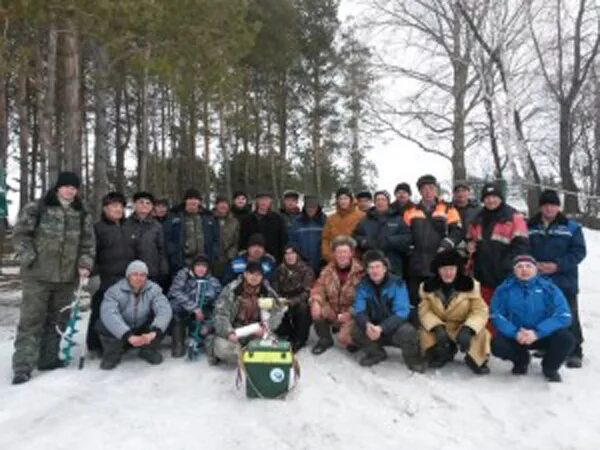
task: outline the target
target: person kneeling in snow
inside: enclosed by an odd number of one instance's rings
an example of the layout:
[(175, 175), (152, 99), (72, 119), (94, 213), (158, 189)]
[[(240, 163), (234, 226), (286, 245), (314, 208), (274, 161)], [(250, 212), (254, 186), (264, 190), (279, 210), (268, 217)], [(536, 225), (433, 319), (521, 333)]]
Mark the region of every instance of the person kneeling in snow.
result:
[[(261, 263), (255, 261), (249, 261), (242, 276), (225, 287), (219, 296), (215, 309), (215, 336), (209, 336), (206, 342), (207, 355), (211, 364), (215, 364), (222, 360), (231, 364), (237, 364), (242, 346), (248, 343), (252, 339), (265, 337), (267, 330), (275, 330), (280, 324), (285, 311), (277, 302), (271, 311), (267, 323), (262, 323), (258, 299), (262, 297), (278, 298), (277, 294), (264, 279)], [(260, 324), (260, 328), (250, 336), (240, 337), (236, 334), (236, 329), (254, 324)]]
[(568, 328), (572, 319), (568, 304), (561, 290), (549, 280), (538, 275), (536, 261), (531, 255), (521, 255), (514, 258), (514, 274), (500, 285), (495, 292), (491, 304), (491, 320), (498, 333), (492, 341), (492, 353), (499, 358), (512, 361), (513, 365), (512, 374), (523, 375), (527, 373), (530, 360), (529, 349), (538, 349), (543, 351), (542, 367), (543, 373), (547, 380), (553, 382), (562, 382), (558, 369), (571, 353), (575, 344), (575, 338)]
[(131, 347), (139, 348), (139, 356), (151, 364), (160, 364), (163, 359), (158, 349), (158, 345), (164, 334), (172, 317), (171, 307), (160, 286), (148, 279), (148, 268), (146, 264), (138, 259), (129, 264), (126, 270), (126, 277), (107, 290), (101, 305), (100, 318), (97, 327), (103, 349), (103, 355), (100, 367), (105, 370), (110, 370), (117, 366), (126, 350)]
[(409, 369), (419, 372), (424, 372), (425, 368), (419, 353), (417, 331), (407, 320), (410, 309), (407, 287), (402, 279), (388, 272), (390, 263), (384, 255), (379, 250), (370, 250), (365, 253), (364, 258), (367, 274), (361, 281), (356, 290), (356, 295), (353, 307), (353, 317), (355, 322), (352, 329), (352, 338), (354, 343), (365, 351), (365, 355), (360, 359), (360, 366), (372, 366), (388, 358), (383, 346), (393, 346), (401, 348), (404, 360)]
[(185, 356), (186, 351), (185, 346), (186, 328), (194, 321), (198, 321), (200, 328), (200, 335), (204, 338), (214, 329), (208, 322), (212, 317), (215, 301), (221, 291), (221, 285), (217, 278), (210, 275), (208, 259), (202, 255), (195, 258), (190, 267), (181, 269), (175, 277), (168, 293), (168, 298), (173, 311), (172, 346), (172, 356), (176, 358)]
[(443, 366), (454, 358), (457, 348), (465, 354), (465, 362), (475, 374), (489, 374), (487, 364), (490, 351), (490, 334), (485, 328), (489, 315), (488, 308), (481, 295), (479, 284), (470, 277), (463, 275), (462, 258), (455, 249), (438, 253), (432, 262), (431, 270), (435, 275), (421, 284), (420, 291), (419, 317), (421, 325), (420, 334), (421, 349), (426, 356), (430, 367), (438, 368)]
[(339, 332), (338, 337), (339, 343), (350, 351), (355, 351), (356, 347), (352, 343), (351, 331), (352, 327), (351, 307), (354, 301), (356, 287), (362, 278), (364, 271), (361, 264), (352, 256), (356, 246), (356, 242), (348, 236), (338, 236), (331, 243), (332, 260), (323, 268), (318, 279), (312, 289), (310, 299), (311, 315), (314, 322), (315, 331), (319, 339), (317, 343), (311, 350), (313, 354), (321, 354), (333, 345), (332, 329)]
[(278, 336), (288, 339), (291, 344), (293, 352), (297, 352), (305, 345), (309, 335), (311, 320), (308, 300), (314, 279), (314, 272), (303, 260), (297, 247), (290, 243), (285, 246), (283, 263), (277, 269), (273, 278), (273, 287), (278, 294), (287, 299), (288, 309), (277, 332)]

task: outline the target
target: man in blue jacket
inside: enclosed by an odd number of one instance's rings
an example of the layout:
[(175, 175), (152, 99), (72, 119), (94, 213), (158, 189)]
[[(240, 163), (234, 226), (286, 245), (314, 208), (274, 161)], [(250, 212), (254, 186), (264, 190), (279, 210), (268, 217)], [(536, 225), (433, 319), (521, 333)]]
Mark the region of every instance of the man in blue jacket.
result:
[(365, 253), (364, 258), (367, 274), (357, 287), (352, 316), (355, 322), (352, 331), (352, 338), (354, 343), (365, 351), (365, 355), (360, 359), (360, 366), (372, 366), (386, 359), (387, 355), (383, 346), (393, 346), (401, 348), (404, 360), (409, 369), (418, 372), (424, 372), (424, 364), (419, 352), (417, 331), (407, 320), (410, 309), (410, 305), (406, 286), (402, 279), (389, 273), (389, 262), (381, 252), (376, 250), (371, 250)]
[(571, 322), (571, 314), (566, 299), (558, 287), (544, 277), (538, 275), (537, 262), (531, 255), (519, 255), (514, 260), (514, 275), (505, 280), (496, 290), (492, 299), (490, 317), (497, 333), (492, 342), (492, 353), (499, 358), (513, 361), (512, 374), (523, 375), (527, 373), (530, 360), (529, 349), (543, 350), (542, 371), (547, 380), (553, 382), (561, 382), (558, 370), (573, 349), (575, 340), (568, 328)]
[(321, 206), (317, 197), (304, 195), (304, 205), (301, 214), (293, 220), (288, 230), (290, 242), (294, 244), (298, 249), (302, 257), (306, 260), (317, 278), (319, 274), (321, 265), (321, 238), (323, 229), (327, 219), (322, 210)]
[(262, 234), (257, 233), (251, 236), (248, 242), (248, 249), (240, 252), (237, 257), (231, 260), (225, 270), (223, 278), (223, 285), (230, 283), (241, 275), (246, 271), (247, 265), (251, 260), (259, 263), (261, 267), (263, 275), (266, 280), (271, 280), (276, 269), (277, 265), (274, 257), (265, 251), (266, 241)]
[(575, 338), (575, 348), (567, 360), (566, 366), (570, 368), (580, 368), (582, 364), (582, 345), (583, 339), (578, 310), (578, 266), (586, 255), (586, 245), (581, 226), (561, 213), (559, 196), (555, 190), (546, 190), (541, 193), (539, 203), (541, 211), (529, 221), (529, 237), (532, 255), (538, 260), (538, 271), (541, 275), (550, 279), (561, 289), (569, 304), (573, 318), (570, 329)]

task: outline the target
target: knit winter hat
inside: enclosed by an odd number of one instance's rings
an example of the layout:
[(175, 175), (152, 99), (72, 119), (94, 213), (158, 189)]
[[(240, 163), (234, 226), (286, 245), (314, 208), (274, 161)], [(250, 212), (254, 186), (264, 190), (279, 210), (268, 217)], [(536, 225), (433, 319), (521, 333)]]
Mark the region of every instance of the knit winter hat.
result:
[(143, 273), (147, 275), (148, 275), (149, 271), (148, 266), (143, 261), (139, 260), (135, 260), (131, 262), (130, 262), (126, 269), (126, 277), (133, 273)]
[(389, 261), (381, 251), (377, 250), (367, 250), (363, 256), (363, 263), (366, 268), (371, 263), (379, 261), (381, 262), (389, 269), (390, 265)]
[(254, 233), (256, 234), (251, 235), (248, 241), (248, 248), (252, 246), (260, 246), (264, 248), (266, 246), (266, 242), (264, 237), (263, 235), (259, 233)]
[(539, 205), (540, 207), (546, 204), (551, 204), (559, 206), (561, 205), (561, 202), (557, 192), (554, 190), (547, 189), (542, 192), (539, 198)]
[(504, 201), (504, 196), (500, 188), (494, 183), (486, 183), (483, 187), (481, 193), (480, 200), (483, 202), (485, 198), (489, 195), (494, 195), (498, 197), (503, 201)]
[(71, 186), (79, 189), (81, 184), (79, 176), (73, 172), (68, 171), (64, 171), (59, 173), (56, 183), (56, 187), (57, 189), (64, 186)]
[(283, 254), (285, 255), (288, 250), (291, 249), (298, 255), (299, 260), (305, 260), (305, 259), (302, 253), (296, 244), (290, 242), (284, 246)]
[(385, 190), (381, 190), (374, 193), (373, 197), (375, 200), (378, 196), (383, 195), (387, 200), (389, 204), (390, 201), (390, 194)]
[(421, 176), (417, 181), (417, 188), (420, 190), (422, 186), (428, 184), (437, 185), (437, 181), (436, 179), (433, 175), (428, 174)]
[(436, 273), (440, 267), (451, 266), (455, 266), (459, 267), (463, 265), (463, 260), (459, 253), (453, 249), (452, 250), (448, 250), (437, 253), (432, 262), (430, 268), (431, 272)]
[(536, 259), (532, 256), (527, 254), (522, 254), (524, 255), (519, 255), (514, 258), (513, 261), (513, 267), (520, 263), (524, 262), (529, 263), (535, 266), (537, 263)]
[(252, 273), (259, 273), (263, 274), (263, 271), (261, 263), (257, 261), (248, 261), (246, 265), (245, 272)]
[(193, 188), (190, 188), (185, 191), (184, 196), (184, 201), (190, 199), (195, 199), (202, 200), (202, 194), (197, 189)]
[(373, 196), (370, 191), (368, 191), (364, 190), (366, 191), (361, 191), (356, 194), (356, 198), (358, 199), (365, 198), (371, 200), (373, 199)]
[(133, 197), (133, 201), (135, 202), (140, 199), (146, 199), (150, 201), (153, 205), (155, 203), (155, 199), (152, 193), (144, 191), (139, 191), (141, 192), (136, 192)]
[(121, 203), (124, 207), (126, 204), (126, 199), (124, 195), (122, 193), (114, 191), (115, 192), (110, 192), (103, 197), (102, 200), (102, 206), (106, 206), (113, 203)]
[(340, 196), (345, 195), (349, 197), (351, 199), (353, 199), (353, 195), (351, 190), (349, 188), (345, 187), (341, 187), (336, 191), (336, 195), (335, 196), (337, 200)]
[(409, 194), (410, 195), (412, 195), (412, 192), (409, 184), (405, 182), (398, 183), (394, 190), (394, 194), (396, 194), (400, 191), (403, 191)]

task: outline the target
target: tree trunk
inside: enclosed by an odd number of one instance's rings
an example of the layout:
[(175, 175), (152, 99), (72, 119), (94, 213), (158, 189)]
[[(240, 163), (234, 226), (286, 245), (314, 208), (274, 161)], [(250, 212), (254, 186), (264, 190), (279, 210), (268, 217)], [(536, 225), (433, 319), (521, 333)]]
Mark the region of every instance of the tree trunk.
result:
[(467, 177), (465, 162), (465, 99), (467, 88), (468, 74), (469, 64), (462, 52), (462, 35), (463, 33), (460, 12), (454, 7), (453, 30), (453, 44), (454, 48), (452, 64), (453, 66), (453, 98), (454, 102), (453, 125), (453, 148), (452, 157), (453, 177), (454, 181), (464, 181)]
[(19, 131), (20, 171), (19, 187), (20, 201), (20, 208), (22, 208), (28, 203), (29, 187), (28, 179), (29, 171), (29, 138), (30, 132), (28, 119), (27, 102), (27, 78), (24, 61), (21, 66), (17, 81), (17, 91), (16, 96)]
[(73, 22), (70, 18), (65, 21), (65, 30), (62, 36), (63, 52), (63, 65), (64, 87), (63, 108), (64, 122), (63, 126), (64, 132), (64, 148), (65, 160), (64, 169), (73, 171), (81, 177), (82, 171), (81, 128), (80, 81), (80, 66), (79, 43), (77, 31)]
[(559, 169), (562, 182), (562, 187), (565, 191), (564, 212), (567, 214), (575, 214), (579, 212), (579, 208), (577, 195), (578, 189), (573, 177), (571, 166), (572, 144), (571, 134), (572, 130), (571, 113), (571, 105), (564, 103), (560, 103), (559, 116)]
[(595, 195), (600, 197), (600, 80), (595, 70), (592, 70), (592, 74), (594, 102), (593, 116), (594, 120), (594, 139), (593, 143), (596, 162), (595, 173), (596, 180), (595, 183)]
[(94, 75), (94, 91), (95, 133), (94, 162), (93, 170), (94, 174), (93, 204), (95, 211), (99, 214), (101, 210), (102, 198), (109, 190), (108, 170), (110, 158), (109, 147), (109, 128), (107, 116), (108, 98), (108, 68), (109, 64), (108, 55), (106, 49), (103, 45), (96, 43), (93, 49)]
[(279, 155), (279, 173), (280, 189), (282, 193), (286, 189), (287, 175), (287, 133), (288, 107), (287, 103), (288, 98), (287, 83), (287, 77), (285, 73), (283, 73), (279, 81), (278, 92), (278, 109), (277, 116)]
[(47, 185), (51, 186), (55, 184), (61, 164), (60, 152), (60, 148), (57, 144), (53, 131), (53, 121), (55, 117), (55, 101), (57, 50), (57, 43), (58, 37), (56, 27), (53, 22), (49, 26), (48, 37), (46, 69), (43, 100), (43, 110), (40, 125), (40, 142), (47, 161), (48, 171)]
[(0, 53), (0, 167), (4, 168), (3, 172), (6, 176), (7, 171), (8, 153), (8, 117), (7, 88), (7, 73), (4, 68), (4, 59)]
[[(138, 186), (140, 190), (146, 190), (148, 183), (148, 166), (149, 144), (149, 100), (148, 96), (149, 84), (149, 71), (147, 66), (145, 66), (140, 88), (140, 111), (141, 117), (139, 117), (138, 142)], [(145, 53), (145, 62), (148, 63), (150, 56), (150, 49), (148, 48)]]
[(38, 178), (39, 148), (39, 112), (36, 101), (32, 102), (31, 103), (28, 98), (28, 106), (29, 124), (31, 124), (31, 145), (30, 160), (31, 162), (29, 171), (31, 176), (30, 185), (29, 199), (32, 200), (36, 197), (36, 190)]
[(219, 137), (223, 163), (224, 183), (225, 193), (228, 199), (232, 198), (231, 177), (231, 162), (226, 133), (226, 128), (224, 108), (223, 102), (219, 101)]
[(211, 140), (210, 123), (210, 113), (207, 92), (203, 92), (203, 103), (202, 118), (203, 124), (204, 152), (203, 163), (204, 179), (203, 190), (205, 201), (205, 206), (208, 206), (210, 199), (210, 188), (211, 184), (210, 173), (210, 144)]
[[(322, 162), (323, 160), (321, 152), (321, 96), (317, 89), (313, 92), (314, 100), (314, 107), (310, 114), (312, 115), (311, 126), (311, 136), (314, 170), (314, 178), (317, 197), (321, 197), (322, 193)], [(317, 87), (320, 86), (319, 68), (315, 68), (315, 73), (313, 82), (313, 86)]]

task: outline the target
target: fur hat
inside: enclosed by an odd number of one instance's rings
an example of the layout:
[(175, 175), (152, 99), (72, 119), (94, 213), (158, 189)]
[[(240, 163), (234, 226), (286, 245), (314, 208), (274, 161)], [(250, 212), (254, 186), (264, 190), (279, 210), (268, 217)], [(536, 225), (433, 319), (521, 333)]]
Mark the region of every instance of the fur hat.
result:
[(79, 189), (81, 184), (79, 176), (76, 173), (68, 171), (64, 171), (59, 173), (55, 186), (57, 189), (64, 186), (71, 186)]
[(356, 242), (352, 237), (344, 235), (341, 235), (337, 236), (331, 241), (330, 246), (331, 252), (334, 252), (337, 247), (345, 245), (349, 246), (353, 251), (356, 247)]
[(431, 264), (431, 272), (436, 273), (440, 267), (449, 266), (453, 266), (462, 267), (463, 263), (463, 259), (460, 255), (456, 250), (452, 249), (453, 250), (446, 250), (436, 254)]

